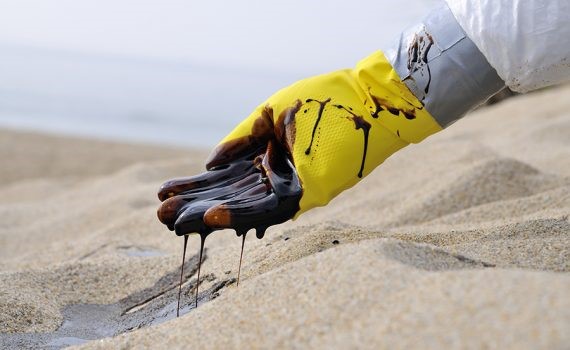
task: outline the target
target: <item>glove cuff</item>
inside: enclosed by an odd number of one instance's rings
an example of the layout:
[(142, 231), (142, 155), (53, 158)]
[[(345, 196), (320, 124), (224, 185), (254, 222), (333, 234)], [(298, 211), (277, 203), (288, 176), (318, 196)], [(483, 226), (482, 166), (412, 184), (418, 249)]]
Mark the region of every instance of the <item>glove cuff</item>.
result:
[(446, 4), (428, 14), (420, 24), (403, 32), (390, 49), (384, 51), (387, 58), (402, 80), (417, 98), (442, 127), (448, 126), (471, 110), (484, 102), (490, 97), (506, 86), (504, 82), (460, 26)]

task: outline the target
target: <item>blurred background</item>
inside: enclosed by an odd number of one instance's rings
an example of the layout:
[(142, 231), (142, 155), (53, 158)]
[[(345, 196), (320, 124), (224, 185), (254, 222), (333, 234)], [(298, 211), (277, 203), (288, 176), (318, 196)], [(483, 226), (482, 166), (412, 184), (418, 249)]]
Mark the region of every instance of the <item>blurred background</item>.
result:
[(258, 1), (106, 0), (1, 0), (0, 9), (0, 127), (35, 130), (108, 139), (188, 146), (211, 147), (273, 92), (304, 77), (353, 66), (357, 61), (375, 50), (385, 47), (406, 27), (414, 24), (441, 1), (431, 0), (283, 1)]

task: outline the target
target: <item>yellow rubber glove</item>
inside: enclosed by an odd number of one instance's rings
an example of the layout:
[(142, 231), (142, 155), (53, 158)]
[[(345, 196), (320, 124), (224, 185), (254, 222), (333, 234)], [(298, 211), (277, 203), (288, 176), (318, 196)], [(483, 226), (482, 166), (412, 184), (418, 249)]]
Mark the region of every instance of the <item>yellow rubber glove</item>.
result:
[(231, 162), (250, 152), (252, 148), (262, 148), (273, 139), (285, 147), (300, 179), (303, 191), (296, 216), (314, 207), (325, 205), (338, 194), (354, 185), (392, 154), (410, 143), (416, 143), (442, 129), (401, 80), (381, 51), (379, 51), (360, 61), (354, 69), (347, 69), (302, 80), (278, 92), (256, 108), (254, 112), (223, 139), (213, 152), (207, 163), (208, 169)]
[(267, 227), (284, 222), (314, 207), (325, 205), (338, 194), (354, 185), (392, 154), (410, 143), (416, 143), (442, 129), (399, 77), (381, 51), (362, 60), (354, 69), (343, 70), (303, 80), (278, 92), (256, 108), (254, 112), (240, 124), (215, 148), (206, 165), (208, 172), (192, 177), (171, 180), (162, 185), (158, 196), (163, 203), (158, 211), (159, 219), (179, 235), (197, 232), (205, 236), (216, 229), (233, 228), (240, 235), (252, 228), (256, 229), (258, 237), (262, 237)]

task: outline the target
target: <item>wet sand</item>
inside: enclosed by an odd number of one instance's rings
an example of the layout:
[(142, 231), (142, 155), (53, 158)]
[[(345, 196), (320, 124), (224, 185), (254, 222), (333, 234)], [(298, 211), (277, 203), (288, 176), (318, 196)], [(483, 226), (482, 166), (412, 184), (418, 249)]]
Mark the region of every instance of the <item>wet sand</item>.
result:
[(296, 221), (270, 228), (261, 241), (252, 234), (247, 237), (239, 289), (236, 282), (241, 240), (231, 231), (216, 232), (208, 238), (202, 271), (198, 309), (193, 307), (199, 237), (190, 237), (182, 296), (182, 316), (175, 320), (177, 287), (183, 239), (174, 235), (156, 220), (157, 188), (165, 179), (201, 172), (207, 152), (114, 143), (0, 130), (0, 214), (0, 347), (57, 348), (73, 344), (89, 348), (239, 348), (298, 347), (325, 348), (523, 348), (565, 349), (570, 341), (570, 85), (512, 99), (477, 111), (421, 144), (400, 151), (350, 191), (339, 196), (329, 206), (311, 211)]

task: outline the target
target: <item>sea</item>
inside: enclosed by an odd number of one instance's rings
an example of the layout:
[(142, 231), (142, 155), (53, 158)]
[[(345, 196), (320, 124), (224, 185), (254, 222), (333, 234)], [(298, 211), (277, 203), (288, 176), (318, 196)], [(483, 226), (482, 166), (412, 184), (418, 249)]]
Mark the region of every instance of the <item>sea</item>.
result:
[(127, 57), (14, 46), (8, 47), (0, 46), (0, 127), (132, 142), (140, 142), (193, 147), (199, 146), (208, 147), (214, 145), (241, 120), (274, 91), (295, 80), (280, 72), (265, 71), (163, 60), (156, 60), (143, 57)]

